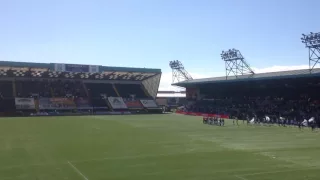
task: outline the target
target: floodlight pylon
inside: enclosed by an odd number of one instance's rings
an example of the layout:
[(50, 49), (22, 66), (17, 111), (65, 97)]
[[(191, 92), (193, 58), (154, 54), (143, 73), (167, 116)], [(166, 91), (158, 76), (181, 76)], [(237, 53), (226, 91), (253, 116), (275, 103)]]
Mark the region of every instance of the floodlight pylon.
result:
[(301, 37), (302, 43), (304, 43), (306, 48), (308, 48), (309, 62), (309, 66), (310, 74), (314, 68), (318, 65), (320, 64), (320, 32), (316, 33), (309, 32), (311, 33), (307, 35), (303, 34), (302, 35), (302, 39)]
[(172, 84), (178, 82), (186, 80), (191, 80), (193, 79), (191, 75), (187, 72), (182, 64), (179, 60), (174, 60), (169, 62), (169, 65), (172, 70)]
[(226, 78), (227, 80), (228, 78), (228, 77), (233, 75), (233, 77), (234, 75), (237, 79), (239, 75), (251, 74), (255, 74), (253, 70), (251, 69), (249, 65), (245, 60), (240, 51), (236, 49), (230, 49), (226, 51), (222, 51), (221, 56), (222, 60), (226, 61), (225, 62)]

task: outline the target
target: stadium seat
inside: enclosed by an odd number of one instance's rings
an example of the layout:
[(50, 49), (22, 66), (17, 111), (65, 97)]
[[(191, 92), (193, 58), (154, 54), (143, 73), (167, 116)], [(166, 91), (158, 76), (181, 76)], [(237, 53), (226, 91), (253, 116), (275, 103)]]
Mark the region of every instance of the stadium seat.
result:
[(16, 84), (16, 89), (17, 93), (16, 96), (19, 97), (31, 97), (36, 95), (36, 94), (40, 97), (51, 97), (50, 90), (50, 85), (48, 81), (42, 80), (44, 81), (16, 81), (15, 86)]
[(13, 92), (12, 81), (1, 81), (0, 84), (0, 96), (3, 97), (13, 97)]
[(140, 84), (115, 84), (116, 87), (121, 97), (131, 97), (131, 95), (135, 95), (136, 98), (147, 98), (147, 96), (143, 90)]
[(86, 83), (86, 86), (91, 97), (101, 97), (101, 94), (106, 94), (107, 97), (113, 96), (114, 97), (118, 96), (117, 95), (112, 86), (112, 84), (102, 83)]

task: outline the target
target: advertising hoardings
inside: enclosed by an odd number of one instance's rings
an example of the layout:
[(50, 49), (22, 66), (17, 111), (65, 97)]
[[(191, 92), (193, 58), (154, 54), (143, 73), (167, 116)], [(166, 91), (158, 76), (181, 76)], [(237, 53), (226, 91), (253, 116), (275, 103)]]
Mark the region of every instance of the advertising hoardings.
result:
[(108, 97), (108, 100), (113, 109), (126, 109), (128, 108), (124, 101), (123, 101), (122, 97)]
[(72, 98), (40, 98), (39, 101), (39, 109), (76, 109), (76, 106)]
[(129, 109), (143, 109), (143, 107), (140, 101), (139, 100), (135, 100), (131, 98), (126, 98), (128, 99), (123, 99), (126, 105)]
[(141, 104), (146, 108), (148, 109), (149, 108), (158, 108), (158, 106), (154, 100), (140, 100)]
[(77, 109), (88, 109), (92, 108), (92, 107), (88, 98), (76, 98), (74, 101), (76, 105)]
[(16, 109), (35, 109), (35, 103), (33, 98), (15, 98), (15, 103)]

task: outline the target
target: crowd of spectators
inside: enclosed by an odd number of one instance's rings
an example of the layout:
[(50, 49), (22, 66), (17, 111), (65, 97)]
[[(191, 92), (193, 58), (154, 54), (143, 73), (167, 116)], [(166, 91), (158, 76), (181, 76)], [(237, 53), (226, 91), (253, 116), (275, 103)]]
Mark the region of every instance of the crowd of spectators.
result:
[[(112, 84), (102, 83), (87, 83), (84, 85), (82, 81), (60, 80), (55, 80), (41, 79), (39, 80), (19, 80), (14, 82), (16, 86), (14, 86), (12, 81), (0, 81), (0, 97), (10, 98), (17, 97), (25, 98), (36, 97), (48, 97), (46, 98), (55, 97), (72, 97), (77, 98), (79, 97), (84, 98), (88, 97), (95, 98), (100, 98), (102, 93), (108, 97), (117, 97), (118, 95), (114, 88)], [(147, 97), (142, 88), (140, 84), (116, 84), (115, 86), (122, 97), (130, 97), (133, 95), (137, 98), (145, 98)]]
[(17, 97), (87, 97), (86, 93), (83, 87), (81, 82), (77, 81), (71, 81), (51, 80), (52, 81), (46, 80), (39, 80), (35, 81), (29, 80), (31, 81), (16, 81), (16, 85)]
[(227, 115), (231, 117), (235, 117), (241, 119), (246, 119), (254, 117), (261, 118), (266, 116), (275, 117), (285, 117), (289, 119), (295, 119), (299, 121), (313, 117), (319, 117), (320, 113), (320, 101), (314, 100), (305, 94), (301, 94), (298, 99), (288, 99), (281, 97), (250, 97), (234, 98), (212, 99), (204, 99), (197, 101), (191, 105), (185, 106), (186, 110), (192, 112), (196, 112), (216, 114)]
[[(142, 84), (123, 84), (125, 85), (118, 84), (114, 85), (110, 83), (91, 82), (85, 81), (53, 79), (29, 79), (19, 79), (7, 81), (0, 81), (0, 116), (23, 115), (32, 113), (34, 115), (46, 115), (49, 113), (104, 113), (110, 110), (110, 105), (108, 101), (108, 97), (116, 97), (120, 96), (126, 98), (145, 98), (147, 97), (141, 85)], [(17, 107), (15, 98), (35, 98), (34, 104), (40, 109), (34, 108), (29, 109), (29, 104), (24, 106), (28, 106), (28, 108), (22, 109)], [(49, 98), (67, 98), (63, 99), (47, 99)]]
[(82, 82), (78, 81), (64, 81), (59, 80), (55, 81), (51, 81), (49, 86), (52, 88), (53, 96), (56, 97), (87, 97), (86, 93), (82, 84)]

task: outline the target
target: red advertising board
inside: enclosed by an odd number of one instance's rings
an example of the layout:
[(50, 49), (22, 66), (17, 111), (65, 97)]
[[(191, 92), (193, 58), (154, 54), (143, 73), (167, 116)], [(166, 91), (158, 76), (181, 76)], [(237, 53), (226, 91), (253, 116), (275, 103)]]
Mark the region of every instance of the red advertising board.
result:
[(91, 107), (90, 102), (88, 98), (78, 98), (74, 99), (74, 101), (78, 109), (85, 109), (92, 108), (92, 105)]
[(190, 112), (178, 111), (177, 109), (176, 113), (179, 114), (181, 114), (195, 116), (200, 116), (211, 117), (215, 117), (224, 118), (228, 119), (229, 117), (228, 115), (212, 114), (204, 113), (194, 112)]
[(72, 98), (40, 98), (39, 101), (39, 109), (75, 109), (76, 107), (76, 106)]
[(124, 99), (125, 104), (126, 104), (129, 109), (143, 109), (143, 107), (139, 100), (136, 100)]

